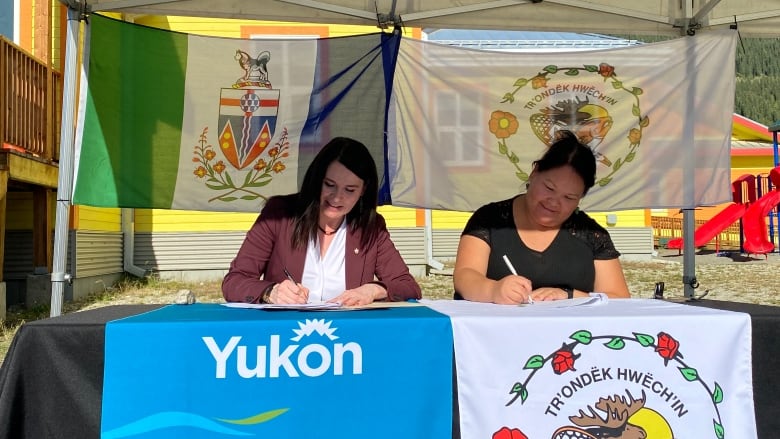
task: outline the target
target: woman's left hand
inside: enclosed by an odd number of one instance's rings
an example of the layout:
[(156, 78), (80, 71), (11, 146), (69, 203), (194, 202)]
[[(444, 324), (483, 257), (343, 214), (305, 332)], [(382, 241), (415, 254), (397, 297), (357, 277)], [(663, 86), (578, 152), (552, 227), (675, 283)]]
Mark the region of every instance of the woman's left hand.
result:
[(354, 289), (346, 290), (338, 296), (332, 299), (328, 300), (328, 302), (336, 302), (340, 303), (344, 306), (360, 306), (367, 305), (374, 302), (375, 298), (378, 298), (377, 294), (385, 291), (382, 286), (372, 283), (368, 283)]
[(560, 288), (554, 287), (544, 287), (533, 290), (530, 296), (531, 296), (534, 301), (546, 301), (563, 300), (568, 298), (568, 293), (564, 290)]

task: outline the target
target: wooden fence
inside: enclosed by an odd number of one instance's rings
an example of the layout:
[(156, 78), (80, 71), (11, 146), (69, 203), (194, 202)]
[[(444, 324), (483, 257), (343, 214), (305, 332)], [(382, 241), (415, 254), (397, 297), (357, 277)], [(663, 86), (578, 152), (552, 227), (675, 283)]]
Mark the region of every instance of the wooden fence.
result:
[[(665, 247), (666, 243), (671, 239), (682, 237), (683, 219), (679, 218), (661, 217), (654, 216), (650, 218), (653, 230), (654, 244), (658, 247)], [(741, 235), (740, 222), (738, 221), (728, 227), (704, 246), (708, 249), (715, 249), (738, 250), (740, 247), (740, 239)], [(695, 220), (695, 228), (698, 229), (707, 220)]]

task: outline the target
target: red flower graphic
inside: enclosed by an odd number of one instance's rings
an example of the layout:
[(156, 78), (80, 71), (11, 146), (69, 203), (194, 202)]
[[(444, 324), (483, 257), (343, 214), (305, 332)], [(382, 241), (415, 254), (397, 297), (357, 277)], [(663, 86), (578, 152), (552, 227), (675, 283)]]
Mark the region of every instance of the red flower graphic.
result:
[(574, 371), (574, 364), (576, 359), (580, 357), (580, 354), (573, 354), (572, 350), (572, 346), (568, 346), (564, 343), (560, 349), (554, 353), (551, 363), (554, 372), (559, 375), (570, 370)]
[(510, 429), (505, 426), (499, 430), (492, 435), (492, 439), (529, 439), (523, 432), (518, 429)]
[(606, 79), (606, 78), (611, 77), (614, 73), (615, 68), (612, 66), (606, 63), (600, 63), (598, 73)]
[(657, 346), (655, 350), (664, 360), (664, 365), (667, 365), (669, 360), (674, 359), (678, 354), (679, 342), (670, 335), (664, 332), (660, 332), (658, 335)]

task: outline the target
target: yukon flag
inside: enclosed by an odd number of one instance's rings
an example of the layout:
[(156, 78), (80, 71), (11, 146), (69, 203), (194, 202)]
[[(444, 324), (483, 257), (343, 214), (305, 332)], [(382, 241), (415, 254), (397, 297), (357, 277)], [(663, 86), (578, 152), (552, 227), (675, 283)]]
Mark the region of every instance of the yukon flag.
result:
[(373, 152), (381, 178), (384, 174), (385, 69), (384, 48), (398, 42), (386, 34), (320, 39), (234, 39), (197, 36), (149, 28), (93, 15), (89, 22), (88, 49), (81, 85), (73, 203), (93, 206), (151, 208), (217, 211), (258, 211), (269, 196), (295, 192), (308, 165), (320, 147), (335, 136), (349, 136), (362, 142)]
[(593, 149), (598, 161), (596, 185), (582, 201), (582, 207), (591, 210), (612, 210), (642, 208), (688, 208), (730, 201), (730, 146), (735, 80), (735, 31), (701, 33), (664, 42), (598, 51), (512, 53), (466, 49), (404, 38), (399, 49), (393, 91), (389, 130), (390, 168), (396, 171), (390, 183), (394, 205), (470, 211), (489, 201), (504, 199), (523, 191), (534, 161), (540, 158), (560, 130), (570, 130)]

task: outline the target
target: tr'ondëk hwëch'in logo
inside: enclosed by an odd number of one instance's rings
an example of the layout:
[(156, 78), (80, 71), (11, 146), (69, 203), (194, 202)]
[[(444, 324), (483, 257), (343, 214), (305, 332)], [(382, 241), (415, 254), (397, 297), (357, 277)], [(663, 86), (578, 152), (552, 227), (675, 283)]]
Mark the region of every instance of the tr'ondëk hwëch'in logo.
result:
[[(676, 363), (677, 368), (685, 381), (693, 383), (698, 382), (708, 394), (709, 399), (713, 405), (714, 417), (712, 422), (715, 438), (721, 439), (725, 438), (725, 431), (721, 418), (719, 406), (724, 400), (724, 391), (716, 381), (711, 388), (699, 375), (697, 369), (685, 363), (679, 349), (680, 343), (668, 333), (659, 332), (657, 338), (647, 334), (633, 333), (629, 336), (621, 335), (605, 335), (595, 336), (586, 330), (578, 330), (569, 337), (573, 341), (568, 343), (564, 342), (560, 348), (546, 356), (537, 354), (529, 357), (522, 369), (531, 371), (524, 381), (514, 383), (509, 393), (514, 396), (505, 406), (510, 406), (519, 399), (523, 404), (528, 397), (530, 383), (535, 374), (541, 370), (548, 364), (554, 374), (561, 375), (571, 371), (576, 371), (575, 366), (582, 353), (577, 353), (578, 348), (589, 345), (594, 341), (603, 340), (603, 346), (611, 350), (618, 351), (624, 349), (627, 343), (638, 343), (641, 347), (653, 349), (661, 358), (665, 368), (671, 362)], [(674, 439), (671, 427), (664, 417), (647, 405), (644, 390), (641, 397), (635, 399), (626, 388), (627, 398), (617, 394), (599, 398), (594, 407), (588, 406), (588, 413), (581, 409), (578, 415), (568, 417), (573, 425), (562, 426), (552, 434), (551, 439)], [(502, 426), (493, 434), (492, 439), (528, 439), (521, 429)], [(678, 402), (671, 407), (678, 412), (683, 410), (682, 404)]]
[(205, 179), (205, 186), (218, 193), (209, 202), (217, 201), (228, 202), (239, 200), (251, 201), (259, 198), (268, 199), (259, 190), (270, 183), (275, 175), (283, 172), (286, 168), (283, 158), (288, 157), (289, 143), (287, 139), (287, 129), (283, 128), (280, 137), (271, 148), (276, 128), (280, 91), (273, 89), (268, 77), (267, 65), (270, 59), (270, 53), (264, 50), (256, 59), (238, 49), (234, 57), (245, 74), (238, 78), (231, 88), (222, 88), (220, 95), (220, 110), (218, 122), (218, 148), (214, 148), (208, 141), (208, 126), (203, 129), (194, 150), (193, 162), (197, 163), (193, 173), (198, 179)]
[[(531, 130), (544, 146), (549, 147), (556, 139), (560, 130), (572, 131), (579, 140), (591, 148), (600, 164), (596, 185), (606, 186), (623, 166), (633, 161), (641, 142), (643, 131), (649, 124), (649, 117), (641, 112), (640, 100), (643, 90), (638, 87), (627, 87), (618, 77), (613, 66), (602, 62), (600, 65), (584, 65), (580, 67), (568, 67), (549, 65), (531, 78), (518, 78), (514, 84), (514, 89), (504, 94), (501, 104), (515, 104), (519, 93), (528, 85), (535, 94), (528, 101), (518, 103), (523, 106), (519, 111), (494, 110), (488, 123), (490, 132), (498, 138), (498, 150), (515, 168), (515, 175), (522, 181), (528, 181), (530, 170), (524, 166), (508, 141), (518, 130), (520, 123), (516, 115), (521, 111), (535, 110), (528, 119)], [(604, 145), (614, 121), (609, 108), (617, 103), (626, 95), (632, 100), (631, 116), (635, 121), (630, 128), (625, 142), (606, 142), (613, 146), (607, 149)], [(572, 82), (576, 77), (580, 77), (581, 72), (600, 75), (605, 83), (610, 80), (611, 90), (600, 90), (591, 84)], [(547, 103), (547, 107), (537, 108), (543, 102)], [(553, 78), (561, 72), (565, 77)]]

